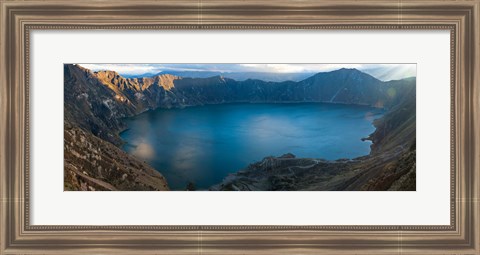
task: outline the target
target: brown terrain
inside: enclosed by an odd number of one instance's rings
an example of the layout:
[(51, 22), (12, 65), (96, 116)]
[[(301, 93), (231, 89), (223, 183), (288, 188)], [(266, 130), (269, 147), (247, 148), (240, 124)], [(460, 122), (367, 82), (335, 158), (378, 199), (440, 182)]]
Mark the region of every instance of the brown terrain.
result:
[(136, 190), (140, 191), (145, 190), (168, 190), (167, 182), (163, 176), (157, 171), (145, 163), (140, 161), (126, 153), (112, 144), (101, 139), (77, 127), (67, 126), (64, 131), (64, 146), (65, 154), (64, 158), (65, 170), (64, 180), (65, 190)]

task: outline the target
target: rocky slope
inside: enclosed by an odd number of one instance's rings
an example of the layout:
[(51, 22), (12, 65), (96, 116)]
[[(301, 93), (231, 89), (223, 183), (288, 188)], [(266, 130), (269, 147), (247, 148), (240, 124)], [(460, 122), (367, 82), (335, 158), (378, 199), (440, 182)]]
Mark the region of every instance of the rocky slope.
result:
[[(319, 73), (301, 81), (269, 82), (258, 80), (237, 81), (219, 76), (204, 78), (187, 78), (166, 74), (142, 78), (125, 78), (112, 71), (93, 72), (78, 65), (66, 64), (64, 68), (64, 104), (66, 176), (66, 189), (91, 189), (108, 189), (104, 182), (111, 185), (116, 189), (128, 190), (149, 189), (160, 190), (168, 187), (165, 182), (151, 182), (148, 178), (159, 180), (164, 178), (150, 171), (151, 167), (127, 155), (116, 147), (122, 143), (118, 133), (125, 128), (122, 118), (133, 116), (150, 109), (194, 106), (198, 105), (243, 102), (257, 103), (264, 102), (276, 103), (289, 102), (323, 102), (374, 106), (388, 110), (384, 118), (376, 121), (377, 131), (368, 138), (374, 142), (370, 158), (339, 162), (325, 162), (321, 160), (298, 159), (286, 157), (278, 158), (271, 157), (264, 159), (268, 162), (290, 162), (285, 171), (296, 171), (296, 169), (343, 169), (346, 176), (359, 176), (357, 172), (348, 171), (354, 168), (371, 169), (379, 169), (372, 155), (377, 154), (387, 157), (382, 161), (391, 163), (406, 153), (409, 145), (405, 143), (406, 139), (411, 143), (415, 132), (415, 118), (412, 114), (412, 106), (406, 104), (406, 100), (415, 96), (415, 78), (384, 82), (355, 69), (342, 69), (330, 72)], [(107, 179), (103, 173), (87, 172), (87, 176), (82, 176), (80, 170), (88, 165), (80, 159), (79, 155), (73, 155), (71, 151), (79, 152), (86, 148), (76, 148), (75, 142), (68, 147), (67, 138), (77, 142), (79, 132), (86, 143), (97, 148), (108, 148), (116, 153), (108, 153), (106, 162), (120, 162), (118, 173), (111, 172)], [(374, 176), (368, 180), (363, 178), (361, 189), (379, 189), (365, 184), (375, 176), (390, 180), (391, 173), (384, 176), (388, 171), (383, 168), (364, 176)], [(257, 166), (252, 166), (238, 174), (249, 173), (251, 178), (263, 179), (257, 175), (269, 163), (265, 163)], [(240, 186), (251, 189), (258, 184), (231, 185), (224, 181), (214, 189), (234, 189)], [(330, 180), (328, 185), (317, 189), (339, 189), (360, 188), (349, 179), (353, 185), (340, 187), (333, 185), (334, 181)], [(143, 172), (137, 173), (127, 166), (131, 163), (146, 169), (147, 179), (137, 178)], [(271, 189), (286, 189), (279, 186), (262, 183), (259, 187)], [(273, 172), (269, 174), (262, 173), (267, 178), (280, 178), (284, 174)], [(125, 185), (123, 174), (132, 174), (137, 177), (132, 177)], [(312, 164), (312, 162), (323, 162), (321, 167)], [(293, 186), (299, 189), (310, 189), (306, 187)], [(230, 176), (229, 181), (240, 179)], [(305, 184), (307, 180), (295, 179)], [(88, 179), (91, 186), (84, 186)], [(416, 108), (413, 104), (413, 115)], [(360, 165), (353, 163), (361, 161)], [(128, 160), (121, 160), (128, 156)]]
[(296, 191), (300, 190), (309, 191), (324, 191), (347, 190), (359, 191), (364, 190), (415, 190), (415, 149), (414, 145), (406, 151), (390, 151), (382, 155), (360, 157), (352, 160), (344, 159), (333, 161), (328, 161), (320, 159), (302, 158), (297, 158), (293, 155), (289, 154), (278, 157), (266, 157), (262, 161), (252, 164), (245, 169), (226, 177), (223, 182), (210, 188), (210, 190), (243, 191), (254, 191), (258, 190), (267, 191)]
[[(173, 84), (172, 80), (177, 77), (165, 76), (157, 77), (153, 79), (134, 79), (128, 80), (113, 72), (102, 72), (94, 73), (77, 65), (65, 65), (64, 71), (64, 190), (169, 190), (165, 177), (145, 163), (130, 155), (117, 147), (122, 142), (117, 133), (125, 127), (120, 118), (134, 115), (151, 108), (157, 103), (153, 101), (157, 96), (151, 94), (164, 92), (163, 87), (155, 85), (161, 82), (166, 87)], [(151, 87), (149, 93), (141, 94), (134, 92)]]
[[(156, 108), (160, 105), (169, 106), (169, 97), (161, 95), (167, 92), (173, 85), (173, 80), (180, 78), (178, 77), (166, 75), (153, 78), (133, 79), (125, 79), (113, 71), (99, 72), (95, 73), (78, 65), (65, 65), (64, 70), (64, 121), (80, 127), (105, 140), (118, 145), (121, 141), (117, 134), (121, 130), (125, 128), (121, 118), (132, 116), (140, 113), (146, 110)], [(160, 98), (168, 98), (164, 101), (160, 102)]]
[(164, 177), (157, 171), (146, 164), (129, 155), (112, 144), (92, 135), (80, 128), (71, 126), (67, 124), (64, 130), (64, 189), (67, 190), (139, 190), (168, 190), (168, 186)]

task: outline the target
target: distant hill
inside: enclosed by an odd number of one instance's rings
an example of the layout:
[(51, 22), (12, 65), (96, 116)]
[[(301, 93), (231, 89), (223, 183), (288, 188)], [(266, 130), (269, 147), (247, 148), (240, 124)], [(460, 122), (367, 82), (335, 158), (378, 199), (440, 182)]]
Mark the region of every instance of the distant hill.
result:
[(186, 78), (207, 78), (217, 76), (221, 76), (227, 78), (233, 79), (237, 81), (242, 81), (250, 79), (256, 79), (266, 81), (276, 82), (289, 81), (299, 81), (309, 77), (316, 73), (282, 73), (260, 72), (224, 72), (202, 71), (180, 71), (170, 70), (154, 74), (152, 73), (148, 73), (137, 75), (123, 75), (123, 77), (128, 78), (135, 78), (152, 77), (160, 75), (169, 74)]

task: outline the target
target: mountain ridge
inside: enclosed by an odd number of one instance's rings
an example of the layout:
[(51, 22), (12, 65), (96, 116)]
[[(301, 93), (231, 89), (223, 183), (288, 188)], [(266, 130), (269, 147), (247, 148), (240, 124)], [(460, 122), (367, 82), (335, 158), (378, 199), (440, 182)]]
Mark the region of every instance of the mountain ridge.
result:
[(186, 78), (207, 78), (215, 76), (222, 76), (233, 79), (237, 81), (243, 81), (249, 79), (258, 79), (266, 81), (278, 82), (288, 80), (295, 81), (299, 81), (314, 74), (314, 72), (300, 73), (284, 73), (262, 72), (228, 72), (206, 71), (183, 71), (167, 70), (162, 72), (154, 73), (150, 73), (131, 75), (122, 75), (127, 78), (153, 77), (162, 74), (170, 74)]
[[(251, 71), (211, 71), (177, 70), (168, 69), (158, 72), (151, 72), (140, 74), (130, 74), (122, 73), (121, 75), (126, 78), (133, 78), (152, 77), (161, 74), (170, 74), (187, 78), (206, 78), (214, 76), (222, 76), (233, 79), (237, 81), (242, 81), (250, 79), (255, 79), (274, 82), (288, 81), (301, 81), (319, 72), (310, 71), (306, 72), (265, 72), (257, 71), (259, 72)], [(408, 77), (403, 77), (401, 78), (396, 69), (390, 67), (386, 69), (384, 68), (378, 68), (363, 70), (362, 71), (382, 81), (400, 80)]]

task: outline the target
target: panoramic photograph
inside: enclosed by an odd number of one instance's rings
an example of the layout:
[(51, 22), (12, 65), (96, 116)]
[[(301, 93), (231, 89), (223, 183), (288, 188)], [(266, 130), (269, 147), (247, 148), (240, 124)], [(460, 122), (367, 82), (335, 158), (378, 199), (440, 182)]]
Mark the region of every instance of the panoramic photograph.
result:
[(64, 65), (64, 191), (416, 191), (416, 64), (205, 64), (191, 63), (179, 64), (157, 63), (153, 64), (76, 63)]

